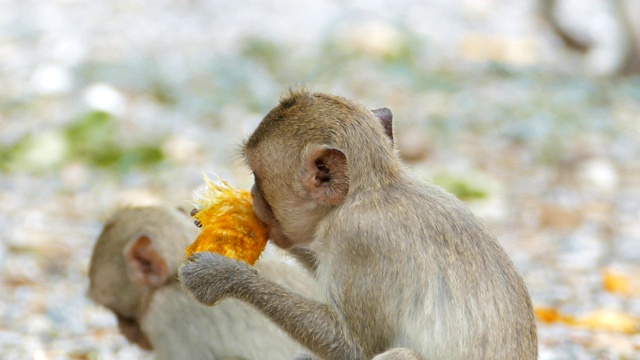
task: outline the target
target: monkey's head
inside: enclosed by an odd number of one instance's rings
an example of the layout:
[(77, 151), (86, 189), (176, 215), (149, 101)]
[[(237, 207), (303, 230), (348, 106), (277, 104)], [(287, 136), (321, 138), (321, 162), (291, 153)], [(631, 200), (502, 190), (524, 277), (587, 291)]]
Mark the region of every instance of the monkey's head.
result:
[(341, 205), (348, 197), (361, 191), (374, 191), (400, 178), (402, 167), (393, 147), (392, 113), (386, 108), (371, 111), (356, 103), (340, 97), (303, 90), (291, 90), (278, 106), (269, 112), (243, 146), (244, 156), (255, 177), (253, 190), (255, 214), (269, 227), (269, 236), (278, 246), (286, 248), (311, 242), (317, 222), (334, 208)]
[(90, 285), (88, 294), (91, 299), (112, 311), (117, 319), (119, 330), (128, 340), (147, 350), (152, 350), (152, 345), (142, 328), (141, 323), (154, 292), (158, 288), (175, 281), (177, 266), (184, 255), (184, 248), (190, 240), (184, 234), (185, 224), (178, 221), (179, 217), (171, 216), (172, 212), (162, 207), (136, 207), (119, 209), (105, 226), (94, 247), (89, 271)]

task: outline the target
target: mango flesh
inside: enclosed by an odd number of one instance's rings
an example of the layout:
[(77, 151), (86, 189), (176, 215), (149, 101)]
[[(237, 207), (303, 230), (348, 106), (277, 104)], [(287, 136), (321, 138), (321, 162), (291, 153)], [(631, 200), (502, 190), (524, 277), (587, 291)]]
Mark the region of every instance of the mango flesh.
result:
[(206, 186), (202, 192), (196, 194), (196, 202), (201, 210), (194, 216), (202, 225), (202, 232), (190, 246), (186, 248), (186, 256), (188, 257), (195, 253), (206, 251), (216, 252), (230, 258), (244, 261), (252, 265), (255, 263), (266, 246), (267, 240), (267, 230), (254, 214), (252, 207), (252, 196), (248, 190), (234, 188), (224, 181), (219, 185), (212, 181), (205, 175), (204, 179)]

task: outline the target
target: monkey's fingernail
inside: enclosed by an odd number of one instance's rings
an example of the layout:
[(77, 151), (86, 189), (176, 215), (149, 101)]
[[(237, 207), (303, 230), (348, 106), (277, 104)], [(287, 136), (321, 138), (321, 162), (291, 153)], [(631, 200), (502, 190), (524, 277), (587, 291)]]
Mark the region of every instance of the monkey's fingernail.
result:
[(194, 224), (198, 227), (200, 227), (198, 228), (202, 227), (202, 223), (201, 222), (196, 220), (195, 222), (194, 220)]
[(196, 215), (199, 211), (198, 209), (194, 208), (190, 211), (190, 214), (192, 217)]

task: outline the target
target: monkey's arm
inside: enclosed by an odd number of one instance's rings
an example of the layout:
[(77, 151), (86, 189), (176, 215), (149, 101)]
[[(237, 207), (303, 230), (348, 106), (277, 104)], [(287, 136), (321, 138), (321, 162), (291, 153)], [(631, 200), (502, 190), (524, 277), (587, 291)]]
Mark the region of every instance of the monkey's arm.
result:
[(187, 263), (179, 269), (179, 278), (184, 288), (203, 304), (213, 305), (227, 297), (237, 298), (250, 304), (263, 313), (300, 343), (323, 358), (342, 359), (365, 359), (363, 351), (354, 339), (350, 336), (346, 325), (329, 305), (318, 302), (287, 290), (281, 286), (263, 277), (254, 269), (245, 263), (228, 258), (215, 253), (203, 252), (192, 255)]

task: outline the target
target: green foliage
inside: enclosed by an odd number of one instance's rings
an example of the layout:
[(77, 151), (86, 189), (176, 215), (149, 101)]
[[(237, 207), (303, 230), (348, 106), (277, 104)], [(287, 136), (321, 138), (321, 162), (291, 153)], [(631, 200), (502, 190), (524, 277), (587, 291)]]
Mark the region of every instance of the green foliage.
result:
[(443, 188), (453, 194), (460, 199), (465, 201), (483, 199), (487, 198), (489, 195), (487, 191), (478, 185), (472, 183), (467, 179), (447, 174), (440, 174), (433, 177), (431, 181), (435, 184)]
[(117, 160), (119, 149), (113, 138), (116, 130), (116, 125), (113, 121), (111, 116), (106, 112), (96, 111), (87, 114), (69, 125), (66, 129), (65, 133), (70, 145), (72, 156), (90, 161), (100, 165), (109, 165), (109, 159)]
[(118, 140), (118, 123), (110, 114), (100, 111), (93, 111), (84, 115), (61, 130), (55, 130), (27, 135), (15, 144), (0, 149), (0, 169), (6, 171), (18, 169), (38, 173), (54, 170), (71, 161), (79, 161), (94, 166), (104, 168), (118, 172), (126, 172), (135, 168), (147, 168), (155, 165), (163, 161), (165, 157), (160, 145), (151, 144), (141, 144), (133, 146), (123, 146)]
[(282, 67), (284, 52), (276, 42), (269, 39), (258, 37), (251, 37), (246, 40), (242, 51), (242, 55), (265, 65), (271, 74), (276, 74), (285, 69)]
[(177, 95), (174, 90), (168, 85), (159, 80), (152, 85), (151, 86), (151, 93), (158, 102), (166, 106), (173, 106), (177, 104), (179, 100)]
[(65, 132), (71, 148), (71, 157), (100, 167), (109, 168), (125, 172), (133, 168), (153, 166), (165, 159), (161, 148), (156, 145), (142, 144), (130, 147), (125, 147), (117, 141), (118, 125), (111, 115), (105, 112), (95, 111), (87, 114), (68, 126)]
[(14, 144), (0, 149), (2, 164), (0, 168), (4, 171), (20, 168), (33, 172), (43, 172), (55, 169), (63, 163), (68, 154), (69, 150), (67, 142), (63, 134), (58, 131), (44, 131), (37, 133), (31, 133), (24, 136), (21, 140)]

